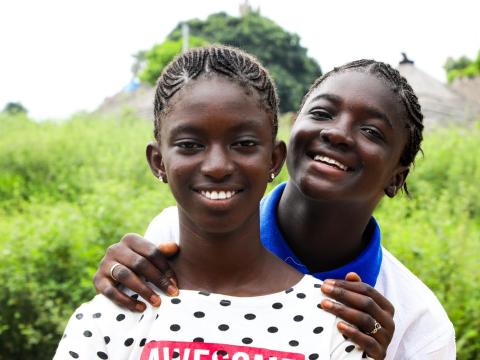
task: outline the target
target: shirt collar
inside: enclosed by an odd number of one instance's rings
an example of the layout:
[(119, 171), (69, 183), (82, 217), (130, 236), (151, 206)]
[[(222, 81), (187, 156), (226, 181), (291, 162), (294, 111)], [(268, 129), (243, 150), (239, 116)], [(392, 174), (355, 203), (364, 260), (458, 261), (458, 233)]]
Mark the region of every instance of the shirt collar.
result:
[(356, 272), (362, 279), (362, 281), (374, 287), (379, 274), (382, 259), (381, 236), (380, 227), (372, 215), (368, 226), (373, 228), (372, 235), (365, 249), (352, 261), (338, 268), (327, 271), (315, 273), (310, 273), (306, 266), (298, 258), (293, 252), (283, 236), (278, 225), (277, 212), (278, 203), (287, 183), (282, 183), (272, 190), (267, 196), (263, 198), (260, 204), (260, 221), (261, 241), (266, 248), (287, 263), (303, 273), (310, 274), (319, 279), (324, 280), (328, 278), (337, 279), (343, 279), (348, 272)]

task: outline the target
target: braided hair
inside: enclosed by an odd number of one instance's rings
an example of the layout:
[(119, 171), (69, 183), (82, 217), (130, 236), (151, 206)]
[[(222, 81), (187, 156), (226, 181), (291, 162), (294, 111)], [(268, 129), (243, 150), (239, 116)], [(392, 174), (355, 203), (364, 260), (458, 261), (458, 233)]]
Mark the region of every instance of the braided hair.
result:
[(202, 75), (208, 76), (215, 75), (228, 78), (248, 90), (255, 90), (258, 94), (262, 104), (267, 112), (272, 114), (273, 118), (272, 123), (273, 135), (275, 139), (278, 129), (278, 95), (273, 81), (267, 71), (255, 57), (239, 49), (220, 45), (213, 45), (192, 49), (178, 56), (165, 67), (157, 82), (154, 104), (154, 135), (156, 139), (160, 140), (160, 133), (161, 121), (168, 109), (170, 99), (188, 83)]
[[(423, 153), (421, 148), (421, 144), (423, 137), (422, 132), (424, 127), (423, 122), (423, 116), (418, 99), (414, 91), (405, 78), (398, 71), (388, 64), (373, 60), (362, 59), (345, 64), (326, 73), (315, 81), (303, 99), (301, 109), (311, 93), (326, 79), (332, 75), (347, 71), (358, 71), (374, 75), (385, 81), (392, 89), (403, 105), (406, 111), (407, 117), (406, 125), (409, 135), (408, 140), (400, 159), (400, 164), (404, 166), (409, 166), (414, 164), (415, 157), (419, 151)], [(405, 192), (409, 195), (406, 181), (403, 187)]]

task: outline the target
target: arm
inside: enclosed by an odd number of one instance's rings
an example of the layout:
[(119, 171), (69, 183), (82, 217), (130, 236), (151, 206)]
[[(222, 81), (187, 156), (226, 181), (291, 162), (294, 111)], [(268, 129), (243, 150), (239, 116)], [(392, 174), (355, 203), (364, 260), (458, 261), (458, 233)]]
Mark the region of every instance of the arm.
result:
[[(321, 304), (325, 310), (337, 316), (347, 322), (339, 321), (337, 327), (340, 332), (362, 348), (371, 357), (375, 359), (384, 359), (395, 329), (395, 325), (393, 320), (394, 308), (392, 304), (382, 295), (372, 287), (367, 284), (361, 282), (359, 276), (353, 273), (349, 273), (346, 277), (346, 281), (342, 280), (325, 280), (321, 288), (324, 293), (340, 303), (327, 300), (323, 300)], [(377, 321), (381, 328), (373, 333), (372, 331), (375, 327)]]

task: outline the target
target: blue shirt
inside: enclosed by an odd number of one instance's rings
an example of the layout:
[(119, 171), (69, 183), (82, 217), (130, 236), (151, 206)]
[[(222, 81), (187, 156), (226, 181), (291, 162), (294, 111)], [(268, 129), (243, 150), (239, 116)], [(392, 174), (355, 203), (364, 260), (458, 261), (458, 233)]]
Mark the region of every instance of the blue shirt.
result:
[(373, 229), (371, 238), (366, 247), (357, 258), (341, 267), (323, 272), (311, 273), (298, 257), (294, 254), (289, 245), (285, 240), (278, 225), (277, 212), (278, 203), (287, 183), (282, 183), (275, 188), (272, 192), (262, 199), (260, 206), (260, 226), (261, 240), (264, 246), (270, 251), (288, 264), (292, 266), (300, 272), (312, 275), (317, 278), (323, 280), (328, 278), (335, 279), (343, 279), (348, 272), (355, 272), (361, 277), (362, 281), (374, 287), (379, 274), (382, 258), (381, 238), (380, 229), (375, 219), (372, 217), (369, 224)]

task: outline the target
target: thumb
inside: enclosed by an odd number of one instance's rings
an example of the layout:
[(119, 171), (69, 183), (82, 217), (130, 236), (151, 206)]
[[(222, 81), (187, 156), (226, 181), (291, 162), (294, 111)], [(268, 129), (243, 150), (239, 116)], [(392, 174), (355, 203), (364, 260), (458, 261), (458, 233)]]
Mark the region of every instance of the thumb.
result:
[(355, 282), (360, 282), (362, 281), (360, 277), (357, 273), (353, 272), (349, 272), (345, 277), (345, 280)]
[(178, 253), (179, 249), (179, 245), (174, 242), (166, 242), (168, 243), (163, 243), (159, 245), (158, 244), (158, 248), (163, 255), (168, 258), (169, 257), (171, 257)]

